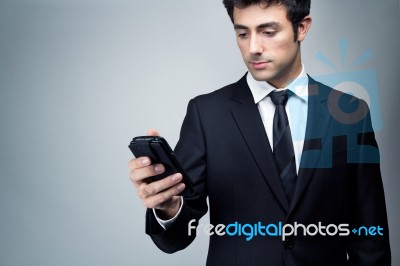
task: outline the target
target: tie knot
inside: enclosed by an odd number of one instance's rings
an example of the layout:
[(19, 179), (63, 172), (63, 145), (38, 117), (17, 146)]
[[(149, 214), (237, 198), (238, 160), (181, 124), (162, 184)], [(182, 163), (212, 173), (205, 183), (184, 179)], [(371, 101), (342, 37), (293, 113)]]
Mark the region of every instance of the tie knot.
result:
[(283, 90), (279, 91), (274, 91), (270, 93), (270, 97), (272, 101), (275, 105), (281, 105), (285, 106), (287, 102), (288, 98), (288, 95), (287, 90)]

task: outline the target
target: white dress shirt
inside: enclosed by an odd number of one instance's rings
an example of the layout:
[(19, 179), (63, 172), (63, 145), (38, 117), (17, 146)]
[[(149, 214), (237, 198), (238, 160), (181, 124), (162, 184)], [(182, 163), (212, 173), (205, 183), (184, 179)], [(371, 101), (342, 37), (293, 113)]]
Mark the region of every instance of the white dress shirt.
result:
[[(271, 100), (269, 95), (272, 91), (289, 89), (292, 93), (285, 107), (289, 122), (293, 142), (296, 165), (296, 172), (298, 173), (304, 142), (307, 122), (308, 102), (308, 85), (309, 81), (303, 65), (302, 66), (302, 70), (298, 77), (291, 82), (286, 88), (276, 88), (267, 82), (255, 80), (251, 74), (247, 73), (246, 79), (254, 99), (255, 103), (258, 107), (262, 120), (272, 150), (273, 148), (273, 121), (276, 105)], [(181, 205), (179, 211), (174, 217), (168, 220), (163, 220), (158, 217), (154, 208), (153, 212), (160, 225), (165, 229), (169, 227), (174, 222), (181, 211), (183, 199), (181, 196)]]
[(308, 102), (308, 78), (303, 65), (302, 70), (298, 77), (291, 82), (286, 88), (276, 88), (267, 82), (263, 81), (256, 81), (250, 73), (248, 73), (246, 78), (254, 99), (255, 104), (257, 104), (269, 141), (272, 150), (273, 148), (273, 120), (276, 106), (268, 95), (275, 90), (283, 90), (288, 89), (294, 93), (290, 96), (286, 105), (286, 111), (288, 118), (293, 142), (296, 164), (296, 171), (298, 173), (301, 156), (303, 148), (307, 122)]

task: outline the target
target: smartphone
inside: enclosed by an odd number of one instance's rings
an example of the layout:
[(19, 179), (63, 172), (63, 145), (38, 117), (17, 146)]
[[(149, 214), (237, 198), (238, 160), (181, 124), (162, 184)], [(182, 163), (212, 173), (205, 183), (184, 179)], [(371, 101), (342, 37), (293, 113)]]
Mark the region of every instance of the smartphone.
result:
[(133, 154), (136, 158), (146, 156), (151, 159), (152, 164), (160, 163), (164, 165), (165, 170), (162, 174), (150, 177), (151, 181), (156, 181), (164, 178), (175, 173), (181, 173), (183, 177), (182, 181), (185, 185), (185, 189), (179, 194), (185, 198), (195, 198), (199, 195), (195, 193), (193, 184), (188, 176), (180, 165), (168, 143), (164, 138), (156, 136), (139, 136), (134, 138), (129, 145), (129, 148)]

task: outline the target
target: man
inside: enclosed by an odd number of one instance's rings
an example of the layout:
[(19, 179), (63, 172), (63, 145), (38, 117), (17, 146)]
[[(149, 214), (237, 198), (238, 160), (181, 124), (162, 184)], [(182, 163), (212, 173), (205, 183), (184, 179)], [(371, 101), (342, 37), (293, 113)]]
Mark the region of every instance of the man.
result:
[[(307, 34), (312, 20), (309, 15), (310, 1), (293, 0), (239, 1), (225, 0), (224, 4), (233, 23), (241, 53), (249, 72), (237, 82), (207, 95), (198, 96), (190, 101), (175, 153), (194, 183), (197, 191), (201, 196), (197, 199), (183, 199), (177, 195), (184, 189), (181, 173), (175, 174), (157, 182), (149, 182), (147, 178), (165, 171), (162, 165), (152, 165), (148, 158), (137, 158), (130, 162), (131, 178), (143, 203), (149, 208), (146, 215), (146, 231), (161, 250), (170, 253), (183, 249), (193, 241), (195, 234), (188, 235), (188, 226), (194, 219), (194, 225), (208, 211), (207, 196), (209, 200), (211, 224), (289, 225), (302, 224), (299, 233), (288, 236), (283, 240), (280, 236), (265, 235), (266, 229), (249, 240), (242, 235), (212, 234), (206, 265), (390, 265), (390, 252), (386, 209), (379, 165), (379, 156), (367, 106), (363, 101), (334, 90), (314, 80), (307, 75), (301, 61), (300, 47)], [(336, 229), (342, 225), (348, 229), (341, 236)], [(317, 226), (322, 227), (323, 231), (308, 230)], [(157, 135), (156, 131), (150, 131), (149, 135)], [(352, 234), (351, 229), (361, 229)]]

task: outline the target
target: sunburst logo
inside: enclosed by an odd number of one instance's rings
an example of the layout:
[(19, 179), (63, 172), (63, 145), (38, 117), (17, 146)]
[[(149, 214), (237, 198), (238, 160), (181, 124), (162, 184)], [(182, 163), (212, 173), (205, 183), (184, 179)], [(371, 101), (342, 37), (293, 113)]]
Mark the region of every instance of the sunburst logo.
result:
[[(315, 148), (303, 151), (301, 161), (301, 168), (331, 168), (333, 164), (333, 148), (337, 142), (346, 143), (347, 156), (346, 163), (377, 163), (380, 161), (379, 152), (375, 146), (368, 144), (360, 144), (358, 140), (360, 134), (369, 129), (359, 124), (367, 115), (365, 103), (369, 107), (372, 124), (375, 131), (381, 130), (382, 126), (376, 74), (375, 69), (363, 69), (363, 65), (373, 57), (373, 53), (370, 49), (364, 51), (353, 61), (348, 60), (348, 42), (340, 39), (339, 44), (340, 55), (336, 60), (332, 60), (329, 55), (319, 52), (314, 56), (317, 60), (332, 69), (332, 74), (315, 75), (315, 79), (335, 89), (356, 97), (366, 102), (359, 101), (352, 97), (345, 97), (333, 92), (328, 96), (327, 103), (330, 114), (337, 123), (345, 125), (347, 131), (343, 132), (341, 126), (332, 127), (333, 131), (325, 132), (315, 132), (311, 138), (319, 140), (320, 145), (315, 145)], [(291, 120), (296, 127), (291, 127), (292, 136), (294, 140), (305, 140), (306, 125), (304, 122), (304, 115), (297, 111), (302, 109), (297, 107), (295, 102), (288, 102), (289, 110), (295, 110), (289, 113)], [(300, 88), (305, 85), (305, 80), (294, 81), (293, 87)], [(313, 164), (316, 153), (320, 159), (318, 165)], [(310, 91), (309, 98), (314, 91)], [(314, 93), (318, 93), (317, 89)]]
[[(375, 131), (378, 131), (382, 129), (382, 123), (379, 100), (376, 72), (374, 69), (361, 69), (364, 63), (373, 58), (373, 52), (370, 48), (364, 51), (352, 62), (348, 62), (348, 41), (343, 39), (338, 42), (340, 53), (340, 60), (332, 60), (325, 54), (320, 51), (316, 54), (315, 58), (319, 61), (328, 66), (338, 73), (323, 75), (318, 75), (316, 79), (329, 86), (364, 100), (368, 104), (370, 111), (372, 123)], [(357, 122), (362, 119), (357, 109), (353, 112), (345, 114), (347, 121)]]
[[(355, 68), (360, 66), (369, 59), (373, 58), (373, 53), (371, 49), (367, 49), (369, 50), (364, 51), (354, 62), (350, 64), (352, 68)], [(340, 54), (341, 58), (341, 62), (342, 66), (344, 66), (348, 63), (346, 61), (348, 45), (348, 41), (343, 39), (339, 41)], [(319, 51), (316, 55), (316, 59), (317, 59), (323, 63), (335, 69), (339, 68), (325, 55), (323, 53)]]

